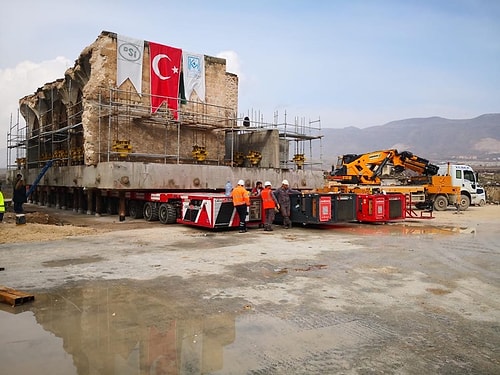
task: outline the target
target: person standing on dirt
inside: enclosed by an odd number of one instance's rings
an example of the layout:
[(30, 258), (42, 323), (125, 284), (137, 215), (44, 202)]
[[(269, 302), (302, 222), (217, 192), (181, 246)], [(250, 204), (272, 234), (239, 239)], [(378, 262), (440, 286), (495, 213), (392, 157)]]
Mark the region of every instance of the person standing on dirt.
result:
[(246, 223), (247, 207), (250, 206), (250, 197), (249, 193), (244, 186), (245, 184), (244, 180), (239, 180), (237, 186), (232, 190), (231, 195), (234, 207), (235, 207), (239, 217), (239, 233), (243, 233), (247, 232)]
[(284, 179), (280, 188), (279, 188), (273, 193), (279, 205), (278, 206), (281, 214), (283, 218), (283, 225), (285, 229), (291, 228), (291, 224), (290, 215), (291, 205), (290, 194), (296, 194), (300, 193), (300, 191), (289, 188), (289, 184), (288, 180)]
[(0, 187), (0, 223), (3, 222), (3, 219), (5, 211), (5, 205), (4, 198), (3, 194), (1, 190), (1, 185)]
[(22, 214), (24, 212), (23, 205), (27, 200), (26, 197), (26, 189), (22, 174), (17, 174), (17, 177), (16, 182), (14, 186), (13, 198), (14, 206), (14, 212), (18, 214)]
[(271, 182), (267, 181), (264, 184), (264, 188), (260, 194), (262, 199), (264, 212), (265, 217), (264, 222), (264, 231), (273, 231), (272, 224), (275, 218), (275, 211), (279, 206), (279, 205), (272, 191), (271, 186)]

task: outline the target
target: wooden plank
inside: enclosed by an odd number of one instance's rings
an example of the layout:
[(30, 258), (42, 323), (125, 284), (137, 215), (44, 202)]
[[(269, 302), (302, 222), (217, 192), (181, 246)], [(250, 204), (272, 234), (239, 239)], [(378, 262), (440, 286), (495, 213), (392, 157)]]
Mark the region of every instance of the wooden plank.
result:
[(27, 293), (10, 288), (2, 286), (0, 286), (0, 301), (14, 306), (33, 301), (35, 296)]

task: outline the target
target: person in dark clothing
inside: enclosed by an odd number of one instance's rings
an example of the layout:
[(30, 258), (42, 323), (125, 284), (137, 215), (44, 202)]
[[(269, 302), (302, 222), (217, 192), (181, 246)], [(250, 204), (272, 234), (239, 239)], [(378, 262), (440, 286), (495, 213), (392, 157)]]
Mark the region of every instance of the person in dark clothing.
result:
[(283, 218), (283, 224), (285, 229), (291, 228), (290, 211), (291, 209), (290, 194), (295, 194), (300, 193), (300, 191), (289, 188), (289, 183), (285, 178), (282, 182), (281, 187), (274, 191), (274, 195), (278, 203), (278, 207)]
[(26, 195), (26, 187), (24, 182), (23, 177), (21, 174), (17, 174), (16, 182), (15, 182), (13, 195), (14, 211), (15, 213), (20, 214), (24, 212), (23, 205), (27, 200)]

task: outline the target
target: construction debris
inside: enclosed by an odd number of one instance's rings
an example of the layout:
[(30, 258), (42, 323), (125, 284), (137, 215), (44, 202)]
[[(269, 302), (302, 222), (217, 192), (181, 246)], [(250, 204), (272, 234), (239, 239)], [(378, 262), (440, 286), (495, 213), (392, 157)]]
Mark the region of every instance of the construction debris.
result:
[(0, 302), (6, 303), (12, 306), (16, 306), (24, 303), (34, 301), (34, 295), (32, 295), (16, 290), (2, 286), (0, 286)]

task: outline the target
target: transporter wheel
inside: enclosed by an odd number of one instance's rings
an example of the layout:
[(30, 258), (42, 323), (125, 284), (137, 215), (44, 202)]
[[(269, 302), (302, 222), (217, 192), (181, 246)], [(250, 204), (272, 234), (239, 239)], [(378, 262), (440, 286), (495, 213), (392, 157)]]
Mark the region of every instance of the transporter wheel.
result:
[(143, 202), (137, 201), (130, 201), (129, 206), (129, 214), (131, 218), (135, 219), (139, 219), (143, 218)]
[(106, 204), (106, 213), (109, 215), (114, 215), (118, 214), (118, 203), (116, 198), (113, 198), (111, 197), (107, 199)]
[(478, 205), (481, 207), (485, 206), (486, 203), (484, 199), (481, 199)]
[(177, 215), (176, 209), (174, 205), (167, 203), (162, 203), (159, 208), (158, 213), (159, 221), (163, 224), (171, 224), (176, 223)]
[(439, 195), (434, 199), (434, 210), (439, 211), (445, 211), (448, 205), (448, 199), (445, 197), (447, 196)]
[(158, 220), (158, 208), (156, 204), (152, 202), (146, 202), (144, 205), (143, 211), (143, 215), (146, 221), (154, 221)]
[(460, 210), (464, 211), (468, 209), (470, 205), (470, 199), (467, 195), (463, 195), (463, 193), (460, 198), (459, 205)]

